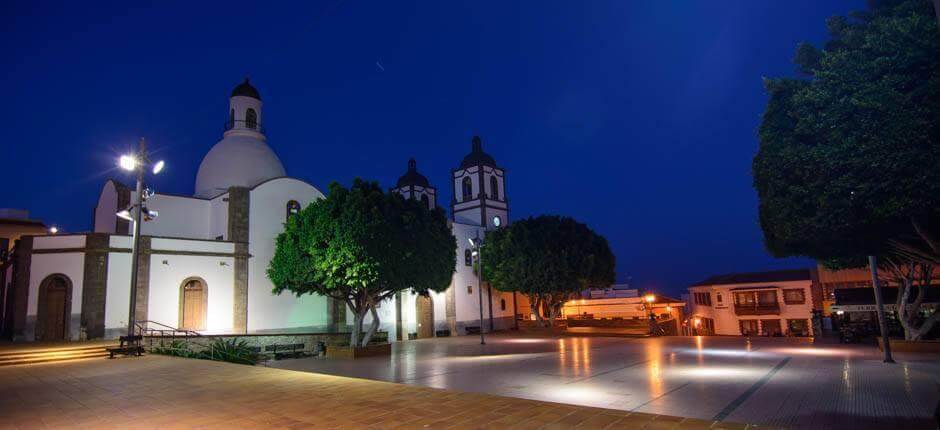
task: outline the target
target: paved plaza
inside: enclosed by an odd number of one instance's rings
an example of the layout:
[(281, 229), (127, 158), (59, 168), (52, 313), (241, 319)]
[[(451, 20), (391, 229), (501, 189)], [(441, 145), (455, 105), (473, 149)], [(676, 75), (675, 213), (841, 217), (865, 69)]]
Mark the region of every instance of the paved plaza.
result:
[(365, 378), (414, 385), (639, 412), (698, 418), (703, 420), (742, 422), (789, 428), (937, 428), (932, 416), (939, 400), (940, 355), (895, 353), (897, 365), (882, 364), (879, 351), (872, 346), (848, 345), (815, 346), (783, 338), (757, 338), (750, 341), (733, 337), (673, 337), (638, 339), (590, 337), (526, 337), (522, 334), (490, 336), (485, 346), (479, 345), (479, 338), (471, 336), (404, 342), (394, 346), (393, 355), (345, 362), (313, 358), (270, 363), (281, 368)]
[(642, 413), (568, 405), (335, 376), (193, 359), (150, 355), (139, 358), (101, 359), (0, 367), (0, 429), (76, 428), (81, 429), (342, 429), (568, 429), (746, 429), (745, 425)]

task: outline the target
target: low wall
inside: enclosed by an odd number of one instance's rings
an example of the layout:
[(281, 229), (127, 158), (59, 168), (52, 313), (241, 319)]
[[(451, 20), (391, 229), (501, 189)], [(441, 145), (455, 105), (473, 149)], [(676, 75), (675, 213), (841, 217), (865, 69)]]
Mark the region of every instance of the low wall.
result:
[[(304, 344), (303, 351), (309, 353), (315, 352), (316, 343), (321, 342), (327, 345), (348, 345), (350, 333), (285, 333), (279, 334), (265, 333), (263, 334), (224, 335), (208, 335), (184, 337), (156, 336), (144, 338), (144, 344), (149, 349), (160, 344), (162, 340), (166, 345), (175, 340), (184, 340), (191, 345), (197, 348), (203, 348), (217, 339), (228, 341), (235, 339), (242, 340), (252, 347), (259, 347), (263, 352), (269, 345), (281, 345)], [(372, 343), (387, 343), (388, 336), (387, 332), (378, 332), (373, 337)]]

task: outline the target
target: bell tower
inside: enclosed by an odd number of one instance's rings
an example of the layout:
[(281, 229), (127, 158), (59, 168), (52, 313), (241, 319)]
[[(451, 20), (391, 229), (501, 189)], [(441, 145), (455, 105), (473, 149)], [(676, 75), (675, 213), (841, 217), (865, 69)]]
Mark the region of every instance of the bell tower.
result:
[(262, 140), (266, 140), (262, 121), (262, 103), (260, 94), (256, 88), (251, 85), (247, 77), (243, 82), (236, 86), (233, 90), (230, 97), (230, 106), (228, 119), (226, 123), (224, 136), (228, 136), (233, 134), (240, 135), (248, 135)]
[(509, 209), (505, 189), (505, 171), (497, 165), (493, 157), (483, 151), (481, 137), (473, 136), (471, 143), (471, 152), (465, 156), (457, 169), (452, 170), (452, 181), (454, 197), (451, 204), (454, 222), (479, 226), (489, 229), (507, 225), (509, 221)]
[(415, 158), (411, 158), (408, 162), (408, 168), (405, 174), (400, 177), (397, 182), (395, 187), (389, 191), (403, 195), (407, 199), (414, 199), (422, 201), (430, 210), (436, 208), (436, 189), (430, 185), (428, 179), (417, 171)]

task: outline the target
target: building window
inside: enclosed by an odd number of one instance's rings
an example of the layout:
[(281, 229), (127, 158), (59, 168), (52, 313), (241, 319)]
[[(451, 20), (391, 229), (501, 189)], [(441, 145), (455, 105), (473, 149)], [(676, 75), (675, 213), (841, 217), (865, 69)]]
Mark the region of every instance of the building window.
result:
[(506, 301), (505, 299), (501, 299), (500, 302), (500, 306), (502, 311), (505, 311), (506, 309)]
[(421, 202), (429, 209), (431, 209), (431, 208), (428, 195), (426, 194), (422, 194), (421, 198)]
[(299, 202), (293, 200), (289, 200), (286, 206), (286, 219), (291, 219), (289, 218), (293, 216), (300, 212), (301, 208)]
[(808, 320), (804, 319), (788, 319), (787, 324), (788, 332), (790, 336), (805, 337), (810, 336), (809, 325)]
[(468, 295), (472, 295), (473, 290), (472, 286), (467, 286), (467, 293)]
[(235, 109), (230, 109), (230, 119), (229, 117), (230, 126), (234, 126), (235, 115), (234, 110)]
[(465, 266), (472, 266), (472, 253), (470, 249), (466, 249), (465, 252)]
[(694, 295), (694, 303), (699, 305), (706, 306), (710, 306), (712, 305), (710, 292), (695, 292)]
[(499, 200), (498, 181), (496, 177), (494, 176), (490, 176), (490, 180), (491, 198), (495, 200)]
[(248, 108), (246, 112), (245, 126), (246, 128), (255, 129), (257, 128), (257, 115), (254, 109)]
[(805, 293), (803, 289), (785, 289), (783, 291), (784, 301), (787, 305), (798, 304), (805, 304)]
[(472, 182), (469, 176), (465, 176), (462, 181), (462, 201), (467, 201), (472, 199)]
[(720, 292), (716, 292), (716, 302), (720, 304), (723, 302), (722, 295)]
[(756, 335), (759, 333), (758, 322), (757, 320), (740, 320), (739, 322), (740, 330), (742, 335)]

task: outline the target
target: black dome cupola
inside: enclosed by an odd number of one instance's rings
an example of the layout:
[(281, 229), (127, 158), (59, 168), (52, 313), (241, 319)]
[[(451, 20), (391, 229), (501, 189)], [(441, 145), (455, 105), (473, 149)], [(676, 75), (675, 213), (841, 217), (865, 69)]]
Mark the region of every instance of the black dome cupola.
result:
[(408, 160), (408, 171), (397, 180), (396, 188), (402, 188), (410, 185), (413, 186), (418, 186), (426, 188), (429, 187), (429, 181), (425, 176), (417, 172), (416, 167), (416, 162), (414, 158)]
[(472, 140), (472, 152), (464, 157), (459, 168), (467, 168), (473, 166), (483, 165), (485, 166), (496, 167), (496, 163), (492, 156), (482, 151), (482, 142), (479, 136), (474, 136)]
[(251, 97), (256, 99), (261, 100), (260, 94), (257, 89), (250, 84), (249, 78), (245, 78), (245, 80), (234, 88), (231, 94), (231, 97), (240, 96)]

